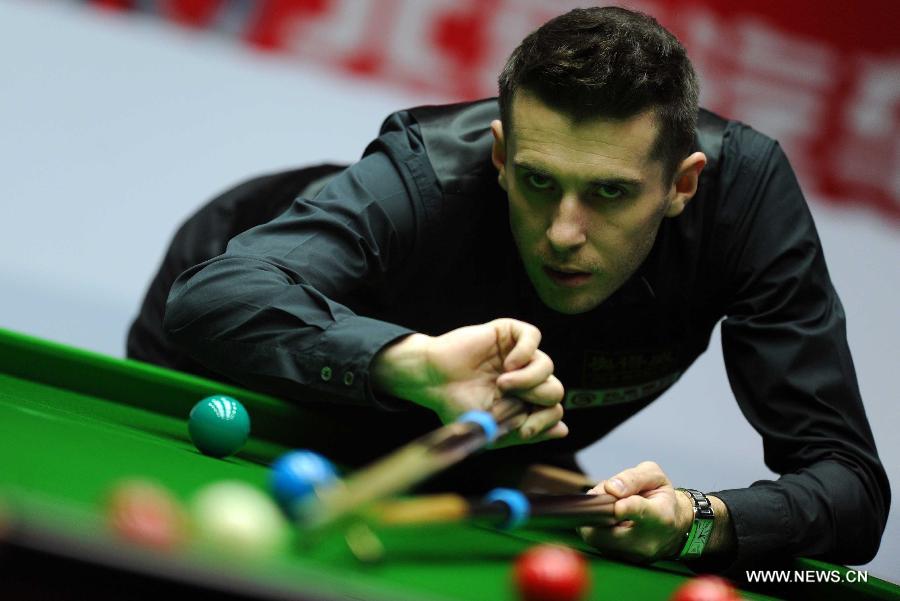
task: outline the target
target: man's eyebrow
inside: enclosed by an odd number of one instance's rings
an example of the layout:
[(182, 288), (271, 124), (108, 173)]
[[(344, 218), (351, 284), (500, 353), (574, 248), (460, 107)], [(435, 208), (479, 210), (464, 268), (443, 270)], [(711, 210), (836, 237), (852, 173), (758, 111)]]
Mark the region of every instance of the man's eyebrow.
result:
[[(611, 176), (609, 177), (600, 177), (593, 179), (588, 182), (591, 185), (617, 185), (621, 186), (639, 188), (643, 186), (644, 180), (639, 178), (632, 178), (620, 176)], [(523, 160), (515, 160), (513, 164), (516, 168), (531, 171), (544, 176), (552, 177), (552, 170), (528, 162)]]

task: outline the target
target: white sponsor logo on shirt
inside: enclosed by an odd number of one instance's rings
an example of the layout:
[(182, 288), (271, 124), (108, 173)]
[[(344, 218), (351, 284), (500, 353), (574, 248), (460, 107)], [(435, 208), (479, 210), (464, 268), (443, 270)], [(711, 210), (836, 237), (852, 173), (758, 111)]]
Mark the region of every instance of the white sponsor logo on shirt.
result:
[(663, 391), (672, 385), (681, 376), (682, 372), (678, 371), (651, 381), (617, 388), (599, 389), (572, 389), (567, 392), (563, 405), (567, 409), (577, 409), (637, 401), (647, 398)]

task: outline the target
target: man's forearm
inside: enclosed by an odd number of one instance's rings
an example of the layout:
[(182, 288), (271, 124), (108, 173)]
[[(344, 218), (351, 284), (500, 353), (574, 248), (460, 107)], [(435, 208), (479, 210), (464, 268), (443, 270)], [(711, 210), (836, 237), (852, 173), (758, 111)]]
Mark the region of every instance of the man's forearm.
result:
[(735, 550), (736, 540), (730, 514), (727, 507), (723, 501), (716, 496), (708, 496), (712, 505), (715, 517), (714, 524), (710, 539), (707, 545), (706, 552), (712, 554), (724, 554), (731, 553)]

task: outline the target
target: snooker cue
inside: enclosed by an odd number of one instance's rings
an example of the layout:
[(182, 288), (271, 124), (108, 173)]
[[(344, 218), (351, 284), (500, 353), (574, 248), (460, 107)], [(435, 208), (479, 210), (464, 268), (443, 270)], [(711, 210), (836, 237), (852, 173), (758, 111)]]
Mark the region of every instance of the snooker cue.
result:
[(582, 473), (551, 465), (541, 464), (535, 464), (528, 467), (518, 484), (517, 488), (527, 492), (551, 494), (577, 494), (584, 493), (596, 486), (599, 482)]
[[(465, 521), (498, 527), (509, 525), (510, 508), (502, 502), (486, 498), (472, 499), (451, 493), (396, 500), (387, 500), (371, 505), (365, 514), (374, 526), (382, 527), (450, 523)], [(605, 494), (524, 494), (528, 507), (528, 516), (517, 525), (538, 528), (573, 528), (581, 526), (610, 526), (618, 522), (614, 516), (615, 497)]]
[(300, 503), (298, 525), (307, 532), (324, 530), (346, 521), (374, 501), (402, 492), (472, 455), (519, 425), (520, 419), (526, 415), (527, 409), (524, 402), (510, 398), (502, 398), (494, 404), (489, 412), (497, 426), (495, 436), (490, 436), (481, 424), (471, 421), (458, 421), (447, 424), (415, 440), (371, 465), (353, 474), (344, 481), (320, 490), (308, 501)]

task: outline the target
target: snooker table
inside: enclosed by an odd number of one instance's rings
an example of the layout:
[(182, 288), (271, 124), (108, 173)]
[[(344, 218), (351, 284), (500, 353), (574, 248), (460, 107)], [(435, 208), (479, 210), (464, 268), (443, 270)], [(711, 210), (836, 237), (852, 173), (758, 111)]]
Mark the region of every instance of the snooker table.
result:
[[(162, 597), (235, 599), (482, 600), (503, 601), (517, 599), (509, 581), (514, 558), (536, 542), (558, 541), (586, 552), (593, 582), (588, 599), (665, 599), (692, 574), (674, 561), (641, 567), (607, 559), (587, 548), (573, 532), (525, 530), (507, 532), (461, 524), (377, 531), (387, 550), (382, 562), (363, 564), (351, 555), (341, 535), (328, 536), (312, 547), (297, 539), (282, 553), (254, 560), (214, 551), (191, 543), (169, 553), (130, 544), (116, 537), (105, 521), (104, 499), (115, 481), (136, 476), (157, 480), (185, 502), (202, 486), (218, 479), (237, 479), (265, 489), (269, 462), (287, 449), (304, 446), (304, 434), (321, 430), (298, 405), (246, 390), (137, 362), (112, 358), (0, 329), (0, 599), (158, 599)], [(228, 394), (242, 400), (252, 419), (251, 439), (237, 455), (223, 460), (201, 455), (187, 435), (187, 415), (197, 400), (212, 394)], [(744, 599), (900, 599), (900, 587), (870, 577), (866, 583), (808, 583), (742, 592)], [(798, 560), (798, 569), (824, 571), (846, 569), (810, 560)]]

